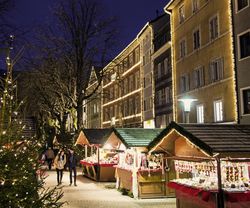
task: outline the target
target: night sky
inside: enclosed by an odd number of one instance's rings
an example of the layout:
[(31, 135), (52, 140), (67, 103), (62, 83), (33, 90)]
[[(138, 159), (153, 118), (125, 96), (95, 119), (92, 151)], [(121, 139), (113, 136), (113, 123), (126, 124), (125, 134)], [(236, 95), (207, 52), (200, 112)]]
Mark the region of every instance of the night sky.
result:
[[(119, 38), (118, 36), (119, 43), (115, 52), (114, 50), (114, 55), (117, 55), (121, 51), (135, 38), (138, 33), (146, 23), (152, 19), (156, 18), (156, 10), (158, 10), (161, 15), (163, 12), (163, 7), (167, 4), (169, 0), (99, 0), (102, 1), (105, 7), (105, 11), (108, 15), (117, 16), (118, 22)], [(51, 17), (50, 13), (53, 6), (53, 0), (16, 0), (17, 4), (10, 17), (13, 22), (20, 27), (24, 27), (31, 28), (35, 25), (43, 24), (51, 21)]]

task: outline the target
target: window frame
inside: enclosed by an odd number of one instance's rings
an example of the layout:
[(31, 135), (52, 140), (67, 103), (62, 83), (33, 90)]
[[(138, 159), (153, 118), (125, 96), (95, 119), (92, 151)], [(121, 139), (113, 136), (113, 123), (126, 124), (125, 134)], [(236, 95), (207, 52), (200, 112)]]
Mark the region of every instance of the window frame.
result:
[[(222, 99), (218, 99), (213, 101), (214, 115), (214, 122), (218, 123), (219, 122), (223, 122), (224, 116), (224, 112), (223, 103)], [(218, 103), (221, 103), (220, 107), (222, 108), (220, 109), (218, 109), (220, 112), (221, 110), (221, 114), (218, 116), (219, 111), (218, 113), (217, 111), (217, 105)]]
[[(186, 38), (187, 37), (183, 38), (179, 41), (179, 58), (182, 59), (187, 55), (187, 43)], [(184, 46), (184, 50), (183, 51), (182, 43), (184, 43), (183, 46)]]
[[(215, 14), (209, 18), (209, 40), (210, 42), (214, 41), (219, 38), (220, 32), (220, 25), (219, 14), (217, 13)], [(211, 23), (210, 25), (211, 21), (215, 18), (217, 18), (217, 28), (218, 26), (217, 31), (217, 36), (213, 38), (212, 39), (211, 30)]]
[(250, 91), (250, 86), (246, 87), (240, 89), (240, 94), (241, 102), (240, 100), (241, 106), (241, 115), (244, 116), (250, 116), (250, 111), (249, 113), (245, 113), (244, 110), (244, 98), (243, 91), (248, 90)]
[[(199, 2), (200, 4), (199, 0), (192, 0), (192, 12), (193, 14), (197, 12), (199, 9)], [(194, 6), (195, 5), (197, 6)]]
[[(199, 104), (197, 105), (196, 106), (196, 113), (197, 123), (201, 123), (199, 124), (205, 123), (204, 114), (204, 104)], [(202, 108), (202, 113), (200, 110), (201, 106)], [(203, 114), (200, 114), (201, 113)]]
[(245, 57), (241, 58), (241, 51), (240, 38), (241, 36), (247, 33), (250, 33), (250, 29), (248, 29), (238, 34), (237, 35), (237, 43), (238, 47), (237, 45), (238, 51), (238, 59), (239, 61), (250, 58), (250, 55)]
[[(199, 25), (198, 27), (196, 27), (193, 31), (193, 50), (197, 50), (201, 48), (201, 30)], [(198, 47), (195, 47), (196, 40), (195, 39), (195, 33), (197, 33), (198, 31)]]
[(235, 12), (236, 14), (246, 9), (250, 6), (250, 1), (248, 0), (246, 1), (248, 2), (247, 6), (246, 6), (239, 10), (238, 1), (239, 0), (235, 0)]
[[(219, 58), (212, 59), (209, 64), (210, 81), (212, 83), (222, 80), (224, 77), (224, 61), (223, 57), (217, 57)], [(214, 74), (215, 70), (212, 69), (214, 63), (219, 63), (220, 68), (219, 70), (216, 68), (216, 73), (215, 72)], [(215, 78), (215, 77), (216, 74), (216, 77), (219, 77), (217, 78)]]
[[(182, 24), (185, 20), (185, 8), (184, 4), (181, 4), (178, 9), (178, 12), (179, 24)], [(182, 15), (181, 12), (181, 11), (183, 11)]]

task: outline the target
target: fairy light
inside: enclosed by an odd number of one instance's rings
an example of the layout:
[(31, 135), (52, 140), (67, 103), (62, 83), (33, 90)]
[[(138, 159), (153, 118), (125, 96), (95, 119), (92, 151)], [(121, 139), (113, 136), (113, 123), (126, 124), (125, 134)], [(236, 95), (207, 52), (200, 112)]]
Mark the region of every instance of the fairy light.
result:
[(238, 116), (237, 116), (239, 112), (238, 113), (237, 100), (236, 80), (235, 63), (235, 56), (233, 48), (234, 41), (233, 34), (232, 15), (231, 6), (231, 2), (232, 1), (228, 0), (228, 11), (229, 23), (229, 27), (230, 43), (229, 42), (230, 50), (232, 52), (228, 53), (231, 55), (231, 61), (232, 66), (231, 67), (233, 74), (233, 92), (232, 90), (233, 95), (234, 113), (234, 119), (237, 123), (238, 121)]

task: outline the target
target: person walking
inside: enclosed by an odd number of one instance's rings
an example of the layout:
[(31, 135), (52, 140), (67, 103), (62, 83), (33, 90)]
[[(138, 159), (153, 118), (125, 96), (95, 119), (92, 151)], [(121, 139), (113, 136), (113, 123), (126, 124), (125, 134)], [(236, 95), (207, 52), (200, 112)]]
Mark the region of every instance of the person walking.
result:
[(54, 163), (57, 173), (57, 180), (59, 186), (62, 182), (63, 173), (64, 167), (67, 161), (66, 159), (66, 155), (65, 155), (63, 150), (59, 151), (54, 161)]
[(49, 170), (51, 170), (52, 164), (54, 157), (55, 157), (54, 152), (50, 146), (45, 153), (47, 163), (48, 163)]
[(72, 184), (73, 172), (74, 174), (74, 186), (77, 186), (76, 181), (77, 171), (76, 173), (77, 160), (76, 155), (74, 151), (75, 150), (69, 149), (68, 160), (68, 166), (69, 170), (70, 184), (69, 183), (70, 187)]

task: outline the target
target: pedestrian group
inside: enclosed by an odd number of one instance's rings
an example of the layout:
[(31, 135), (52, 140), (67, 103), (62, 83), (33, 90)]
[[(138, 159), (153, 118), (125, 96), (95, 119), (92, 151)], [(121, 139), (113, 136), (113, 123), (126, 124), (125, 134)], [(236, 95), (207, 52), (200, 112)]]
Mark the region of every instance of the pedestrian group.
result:
[(45, 157), (48, 165), (49, 170), (51, 170), (52, 166), (53, 163), (57, 173), (57, 184), (58, 186), (62, 184), (63, 174), (64, 170), (66, 169), (66, 165), (68, 166), (69, 170), (69, 174), (70, 184), (69, 183), (70, 187), (74, 181), (74, 186), (77, 186), (76, 181), (77, 171), (76, 173), (77, 162), (77, 158), (75, 153), (73, 149), (69, 149), (67, 155), (63, 149), (60, 149), (57, 154), (55, 158), (55, 156), (54, 152), (50, 146), (46, 151), (45, 153)]

